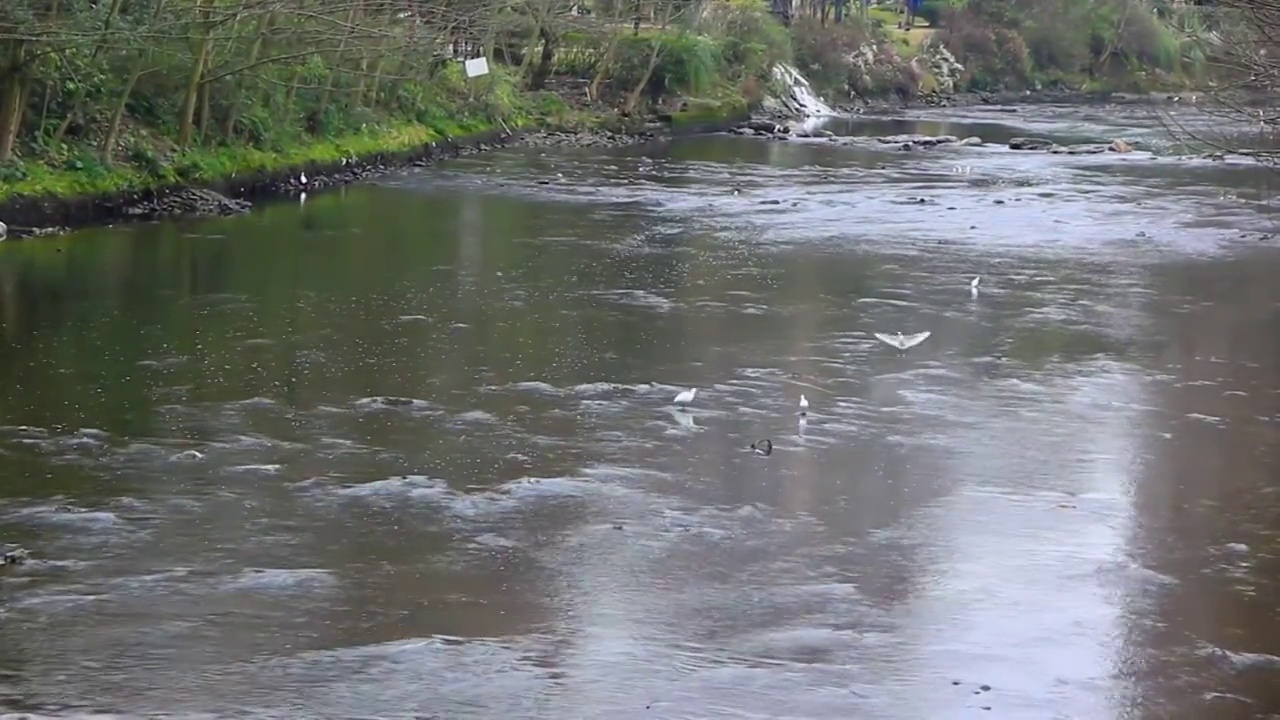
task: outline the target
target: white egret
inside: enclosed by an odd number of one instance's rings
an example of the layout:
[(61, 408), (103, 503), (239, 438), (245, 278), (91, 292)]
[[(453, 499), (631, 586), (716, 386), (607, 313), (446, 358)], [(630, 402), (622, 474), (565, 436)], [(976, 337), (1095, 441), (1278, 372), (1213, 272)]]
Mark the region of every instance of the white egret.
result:
[(799, 405), (799, 414), (802, 416), (807, 415), (807, 411), (809, 407), (809, 402), (802, 392), (800, 396)]
[(970, 281), (971, 296), (976, 299), (979, 294), (979, 288), (981, 276), (976, 276)]
[(683, 391), (676, 395), (673, 401), (677, 406), (686, 406), (692, 403), (696, 396), (697, 388), (691, 388), (693, 389)]

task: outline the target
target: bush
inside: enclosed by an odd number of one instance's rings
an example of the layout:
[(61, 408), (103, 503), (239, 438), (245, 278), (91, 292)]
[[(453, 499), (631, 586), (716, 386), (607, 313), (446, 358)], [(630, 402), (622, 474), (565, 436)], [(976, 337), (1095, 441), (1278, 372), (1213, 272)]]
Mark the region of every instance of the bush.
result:
[(682, 32), (668, 32), (633, 35), (628, 32), (619, 43), (611, 80), (619, 90), (628, 91), (641, 81), (646, 71), (656, 44), (661, 43), (660, 56), (647, 84), (650, 93), (655, 97), (669, 91), (695, 95), (711, 90), (715, 85), (721, 71), (721, 48), (708, 37)]
[(755, 0), (732, 0), (710, 6), (699, 28), (704, 34), (724, 39), (720, 42), (725, 71), (732, 75), (731, 79), (737, 81), (768, 78), (774, 65), (792, 60), (792, 44), (786, 28), (769, 12), (764, 4)]
[(1030, 52), (1025, 41), (1015, 30), (989, 27), (978, 14), (966, 9), (958, 9), (947, 14), (943, 39), (946, 47), (966, 69), (961, 79), (962, 85), (971, 90), (986, 91), (1009, 87), (1024, 87), (1029, 83), (1032, 67)]
[(879, 43), (870, 28), (853, 17), (844, 22), (823, 27), (818, 20), (808, 17), (794, 18), (791, 29), (796, 66), (809, 80), (814, 89), (821, 94), (847, 96), (859, 83), (855, 76), (862, 74), (851, 59), (862, 57), (866, 49), (876, 47)]

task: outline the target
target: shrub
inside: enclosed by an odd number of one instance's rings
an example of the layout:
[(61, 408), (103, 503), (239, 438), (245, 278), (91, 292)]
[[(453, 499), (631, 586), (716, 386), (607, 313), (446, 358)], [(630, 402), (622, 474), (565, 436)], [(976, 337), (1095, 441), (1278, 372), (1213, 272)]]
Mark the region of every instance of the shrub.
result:
[(850, 80), (856, 69), (856, 62), (867, 49), (876, 48), (879, 44), (873, 32), (856, 18), (850, 18), (844, 23), (822, 26), (818, 20), (808, 17), (795, 18), (791, 27), (795, 60), (798, 69), (808, 78), (815, 89), (821, 93), (847, 95), (851, 88)]
[(970, 90), (995, 90), (1005, 86), (1024, 87), (1030, 79), (1032, 63), (1027, 44), (1016, 31), (987, 25), (981, 16), (967, 9), (959, 9), (949, 13), (945, 25), (944, 45), (966, 69), (960, 82)]
[(732, 0), (710, 6), (703, 19), (699, 29), (710, 36), (721, 38), (722, 57), (726, 71), (736, 80), (768, 78), (775, 63), (792, 61), (792, 44), (786, 28), (770, 13), (765, 5), (757, 0)]
[(671, 31), (638, 35), (625, 34), (619, 44), (611, 80), (618, 89), (627, 91), (640, 82), (646, 71), (656, 43), (661, 43), (660, 56), (647, 85), (652, 95), (656, 96), (670, 90), (694, 95), (713, 89), (721, 69), (720, 47), (710, 38), (685, 32)]

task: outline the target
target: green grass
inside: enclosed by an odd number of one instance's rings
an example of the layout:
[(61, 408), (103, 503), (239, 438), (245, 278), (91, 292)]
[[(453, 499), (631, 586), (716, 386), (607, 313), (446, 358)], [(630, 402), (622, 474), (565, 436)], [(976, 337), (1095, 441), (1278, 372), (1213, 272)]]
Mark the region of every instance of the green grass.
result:
[[(373, 155), (404, 153), (448, 137), (459, 138), (500, 128), (497, 122), (473, 117), (433, 120), (429, 122), (389, 121), (367, 127), (364, 131), (331, 138), (297, 139), (266, 150), (246, 145), (197, 147), (160, 160), (154, 148), (172, 145), (164, 137), (133, 137), (130, 161), (106, 167), (91, 152), (72, 149), (68, 160), (43, 159), (16, 161), (0, 166), (0, 203), (20, 198), (74, 199), (181, 185), (206, 186), (244, 176), (285, 173), (319, 165), (331, 165), (347, 158), (366, 158)], [(521, 112), (512, 113), (505, 121), (509, 129), (623, 130), (628, 121), (608, 113), (598, 114), (568, 107), (562, 100), (546, 92), (523, 97)], [(724, 96), (706, 100), (690, 100), (688, 109), (673, 115), (673, 128), (687, 128), (737, 117), (747, 113), (747, 102), (741, 98)]]
[(898, 49), (916, 53), (925, 41), (936, 33), (938, 29), (929, 27), (923, 19), (916, 17), (909, 32), (899, 28), (898, 24), (905, 16), (896, 9), (882, 6), (872, 7), (868, 12), (868, 17), (873, 21), (879, 21), (888, 37)]
[(282, 172), (307, 166), (337, 163), (346, 158), (410, 151), (446, 137), (459, 137), (495, 129), (492, 124), (476, 120), (424, 124), (404, 122), (383, 124), (355, 134), (297, 142), (270, 151), (244, 146), (196, 148), (175, 155), (167, 165), (149, 170), (122, 164), (108, 168), (93, 160), (74, 161), (63, 167), (55, 167), (38, 161), (13, 163), (0, 170), (12, 178), (0, 184), (0, 201), (23, 197), (73, 198), (140, 190), (182, 183), (209, 184), (246, 174)]
[(690, 100), (686, 110), (676, 112), (672, 114), (672, 126), (674, 130), (694, 128), (698, 126), (719, 123), (747, 115), (749, 109), (746, 101), (740, 98), (731, 98), (719, 100)]

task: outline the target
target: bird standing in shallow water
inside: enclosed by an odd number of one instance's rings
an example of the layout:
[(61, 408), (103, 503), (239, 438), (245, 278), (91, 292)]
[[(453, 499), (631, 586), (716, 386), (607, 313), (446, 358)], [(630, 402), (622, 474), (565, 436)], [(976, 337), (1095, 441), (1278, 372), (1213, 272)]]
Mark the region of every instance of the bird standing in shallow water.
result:
[(979, 294), (979, 287), (981, 276), (975, 276), (970, 283), (971, 293), (972, 298), (976, 299)]
[(807, 411), (809, 407), (809, 402), (802, 392), (800, 396), (799, 405), (799, 414), (803, 416), (807, 415)]
[(689, 390), (683, 391), (676, 395), (673, 401), (677, 406), (686, 407), (694, 401), (697, 392), (697, 388), (693, 388)]

